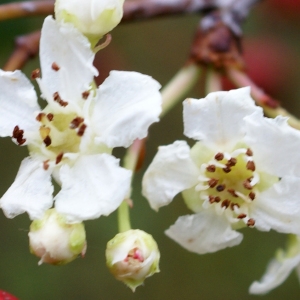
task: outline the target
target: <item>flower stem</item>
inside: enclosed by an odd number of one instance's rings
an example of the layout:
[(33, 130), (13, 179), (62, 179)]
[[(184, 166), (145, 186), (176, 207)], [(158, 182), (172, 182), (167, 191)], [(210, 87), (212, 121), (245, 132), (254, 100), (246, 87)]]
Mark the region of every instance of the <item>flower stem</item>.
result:
[(220, 91), (222, 90), (222, 86), (220, 74), (212, 68), (208, 68), (207, 71), (206, 77), (206, 81), (205, 90), (206, 94), (213, 92)]
[(163, 117), (178, 101), (183, 100), (184, 97), (190, 90), (195, 84), (200, 75), (200, 71), (201, 71), (200, 67), (194, 64), (190, 64), (182, 68), (161, 91), (162, 97), (162, 112), (160, 117)]
[[(138, 140), (138, 139), (134, 141), (134, 142), (129, 149), (128, 149), (124, 158), (124, 162), (123, 166), (127, 169), (132, 171), (133, 173), (132, 172), (131, 182), (132, 182), (134, 175), (134, 171), (137, 165), (140, 153), (145, 141), (144, 139), (142, 140)], [(129, 207), (131, 204), (130, 195), (131, 191), (128, 196), (127, 194), (127, 199), (124, 200), (118, 209), (118, 222), (119, 232), (124, 232), (131, 229)]]

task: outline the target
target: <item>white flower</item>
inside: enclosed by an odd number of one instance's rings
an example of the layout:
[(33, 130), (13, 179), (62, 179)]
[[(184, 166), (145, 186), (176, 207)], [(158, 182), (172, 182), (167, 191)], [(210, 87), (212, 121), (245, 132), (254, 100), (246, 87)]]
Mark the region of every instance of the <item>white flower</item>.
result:
[(300, 237), (295, 235), (290, 235), (288, 243), (287, 250), (278, 249), (275, 258), (271, 260), (267, 268), (266, 272), (263, 276), (260, 282), (256, 281), (250, 286), (249, 292), (253, 294), (264, 294), (277, 287), (284, 282), (293, 270), (296, 269), (297, 274), (300, 281)]
[(36, 256), (41, 258), (38, 264), (46, 263), (56, 265), (66, 264), (77, 258), (80, 254), (84, 256), (86, 251), (86, 236), (83, 223), (67, 224), (65, 218), (57, 213), (54, 209), (49, 209), (44, 215), (42, 219), (34, 220), (30, 226), (29, 239), (30, 250)]
[(188, 250), (198, 253), (212, 252), (239, 244), (242, 239), (242, 234), (234, 230), (247, 226), (266, 231), (273, 229), (280, 232), (300, 234), (300, 204), (299, 200), (300, 184), (300, 132), (288, 126), (286, 118), (280, 117), (273, 119), (264, 118), (261, 108), (256, 106), (250, 96), (249, 87), (227, 92), (210, 93), (204, 100), (188, 99), (184, 101), (184, 135), (199, 141), (190, 149), (185, 141), (177, 141), (171, 145), (161, 147), (145, 174), (143, 181), (143, 193), (149, 201), (152, 208), (156, 209), (171, 202), (176, 194), (183, 191), (183, 196), (187, 205), (196, 214), (179, 217), (176, 223), (167, 230), (166, 234)]
[[(145, 138), (149, 125), (158, 120), (158, 116), (161, 110), (161, 96), (159, 92), (160, 85), (149, 76), (133, 72), (113, 72), (98, 89), (92, 88), (93, 78), (97, 73), (93, 65), (94, 56), (87, 39), (83, 36), (70, 24), (60, 26), (49, 16), (44, 22), (41, 39), (40, 54), (42, 78), (37, 78), (43, 96), (48, 104), (43, 110), (39, 108), (33, 86), (20, 71), (10, 72), (0, 71), (0, 137), (13, 136), (13, 140), (20, 145), (29, 145), (30, 156), (24, 159), (14, 183), (0, 200), (0, 204), (6, 216), (11, 217), (27, 211), (32, 219), (41, 218), (44, 211), (52, 206), (52, 194), (51, 173), (61, 186), (61, 190), (54, 199), (57, 211), (67, 216), (68, 220), (73, 222), (96, 218), (102, 215), (108, 215), (118, 207), (129, 191), (131, 172), (119, 166), (119, 160), (111, 155), (112, 147), (127, 147), (136, 139)], [(32, 75), (37, 76), (37, 71)]]
[(159, 265), (160, 253), (157, 244), (151, 235), (141, 230), (128, 230), (128, 231), (119, 233), (111, 240), (107, 243), (106, 256), (106, 262), (108, 267), (115, 278), (123, 282), (134, 291), (147, 277), (151, 276), (155, 273), (159, 272)]
[(122, 18), (123, 14), (123, 8), (124, 0), (56, 0), (55, 5), (55, 16), (58, 21), (69, 22), (73, 24), (78, 30), (88, 37), (99, 39), (118, 25)]

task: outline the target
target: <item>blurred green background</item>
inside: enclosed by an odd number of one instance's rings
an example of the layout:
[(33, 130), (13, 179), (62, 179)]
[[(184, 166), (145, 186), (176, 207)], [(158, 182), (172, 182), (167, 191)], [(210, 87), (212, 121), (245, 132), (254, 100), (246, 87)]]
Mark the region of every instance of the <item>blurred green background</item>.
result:
[[(195, 299), (216, 300), (256, 299), (262, 297), (248, 295), (248, 288), (253, 281), (261, 278), (269, 261), (277, 248), (285, 245), (285, 236), (275, 232), (265, 233), (252, 229), (243, 229), (244, 239), (240, 246), (223, 250), (213, 254), (199, 255), (188, 252), (164, 235), (164, 230), (174, 223), (178, 216), (189, 213), (180, 196), (170, 205), (161, 209), (158, 214), (151, 210), (146, 200), (140, 195), (140, 185), (143, 169), (135, 178), (133, 194), (134, 208), (131, 213), (133, 227), (142, 229), (152, 234), (158, 243), (161, 253), (160, 273), (146, 280), (144, 286), (138, 288), (134, 294), (125, 285), (115, 280), (106, 268), (104, 255), (106, 244), (117, 232), (116, 213), (93, 221), (86, 222), (88, 249), (85, 259), (78, 259), (66, 266), (56, 267), (47, 265), (37, 266), (38, 259), (29, 253), (27, 235), (30, 221), (25, 214), (9, 220), (0, 212), (0, 288), (14, 294), (22, 300), (41, 299), (47, 300), (78, 299)], [(299, 31), (300, 27), (300, 1), (267, 0), (255, 7), (244, 26), (245, 39), (244, 48), (250, 74), (252, 78), (293, 113), (300, 118), (300, 57)], [(133, 70), (153, 76), (163, 85), (167, 83), (186, 60), (196, 27), (199, 20), (197, 16), (179, 16), (121, 25), (113, 31), (113, 40), (110, 46), (98, 54), (96, 62), (103, 79), (113, 69)], [(182, 112), (180, 103), (161, 122), (151, 126), (147, 147), (145, 166), (149, 164), (159, 145), (172, 143), (175, 139), (183, 139)], [(1, 138), (0, 143), (0, 196), (3, 195), (13, 181), (21, 161), (27, 154), (27, 148), (17, 146), (8, 138)], [(41, 27), (43, 18), (25, 18), (0, 23), (0, 62), (2, 67), (13, 49), (13, 41), (15, 36), (28, 33)], [(290, 277), (278, 288), (262, 298), (267, 300), (286, 299), (292, 300), (300, 298), (299, 284), (296, 276), (293, 272)], [(28, 74), (39, 65), (37, 57), (27, 64), (24, 71)], [(203, 96), (200, 88), (196, 87), (188, 96), (199, 98)], [(124, 151), (118, 148), (115, 153), (120, 157)]]

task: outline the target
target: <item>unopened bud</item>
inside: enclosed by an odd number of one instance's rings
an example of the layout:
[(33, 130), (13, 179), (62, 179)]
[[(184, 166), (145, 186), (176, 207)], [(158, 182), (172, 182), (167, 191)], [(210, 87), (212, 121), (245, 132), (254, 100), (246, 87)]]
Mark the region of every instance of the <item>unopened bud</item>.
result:
[(130, 230), (118, 234), (111, 240), (108, 242), (106, 252), (106, 262), (108, 267), (115, 278), (123, 282), (134, 291), (138, 286), (142, 284), (146, 277), (148, 277), (159, 271), (159, 261), (160, 255), (157, 244), (151, 235), (139, 230)]
[(84, 255), (86, 250), (86, 237), (83, 223), (78, 223), (70, 224), (66, 223), (65, 218), (54, 210), (56, 209), (50, 209), (45, 214), (43, 218), (39, 220), (34, 220), (30, 226), (29, 239), (30, 249), (31, 253), (41, 258), (38, 264), (46, 263), (56, 265), (65, 264), (70, 262), (76, 258), (79, 254)]
[(118, 25), (123, 15), (123, 8), (124, 0), (100, 0), (96, 1), (92, 0), (56, 0), (55, 5), (55, 15), (57, 20), (69, 23), (73, 23), (74, 26), (91, 40), (96, 40), (96, 42)]

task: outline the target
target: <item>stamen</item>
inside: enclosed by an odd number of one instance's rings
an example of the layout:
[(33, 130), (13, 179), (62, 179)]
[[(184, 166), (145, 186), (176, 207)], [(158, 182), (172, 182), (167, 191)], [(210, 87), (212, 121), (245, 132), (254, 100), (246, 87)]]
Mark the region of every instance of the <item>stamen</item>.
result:
[(51, 145), (51, 140), (50, 136), (47, 136), (43, 141), (46, 146), (47, 147)]
[(223, 190), (227, 187), (226, 186), (225, 184), (221, 185), (218, 185), (216, 188), (217, 191), (220, 192), (225, 191)]
[(252, 201), (249, 201), (249, 200), (244, 194), (237, 191), (234, 192), (239, 196), (237, 197), (239, 197), (245, 201), (245, 202), (249, 203)]
[(229, 159), (227, 164), (226, 165), (226, 166), (231, 167), (236, 165), (237, 161), (237, 159), (233, 157)]
[(216, 154), (214, 158), (218, 161), (220, 161), (224, 159), (224, 154), (220, 152)]
[(240, 213), (237, 217), (238, 219), (242, 219), (246, 217), (247, 215), (243, 213), (241, 215)]
[(227, 189), (227, 193), (228, 191), (232, 196), (237, 197), (239, 196), (235, 193), (235, 190), (230, 188), (231, 189)]
[(90, 93), (89, 91), (86, 91), (82, 93), (82, 97), (85, 101), (87, 99)]
[(53, 95), (54, 101), (56, 102), (63, 107), (67, 106), (68, 104), (68, 102), (62, 100), (58, 92), (55, 92)]
[(235, 211), (235, 208), (239, 208), (240, 207), (238, 203), (231, 202), (230, 207), (232, 211)]
[(47, 114), (47, 119), (50, 121), (52, 121), (54, 116), (52, 113), (48, 113), (50, 114)]
[(247, 226), (249, 227), (253, 227), (255, 224), (255, 220), (251, 218), (247, 221)]
[(78, 133), (77, 131), (77, 135), (81, 137), (81, 135), (82, 137), (86, 129), (87, 125), (83, 124), (79, 127)]
[(55, 71), (59, 71), (60, 69), (60, 67), (56, 64), (58, 63), (53, 62), (51, 66), (51, 68)]
[(36, 120), (39, 122), (41, 122), (42, 119), (45, 115), (45, 113), (40, 113), (36, 116)]
[(215, 197), (211, 195), (209, 195), (209, 201), (211, 204), (215, 202)]
[(31, 79), (34, 80), (38, 78), (40, 78), (40, 69), (36, 69), (32, 71), (31, 75)]
[(211, 178), (208, 182), (208, 184), (210, 188), (214, 188), (217, 184), (218, 183), (218, 179)]
[(240, 155), (240, 154), (244, 154), (248, 151), (244, 148), (241, 148), (234, 150), (231, 154), (232, 157), (236, 157)]
[(208, 165), (206, 168), (207, 171), (210, 172), (215, 172), (216, 168), (216, 166), (214, 165)]
[(249, 147), (246, 152), (246, 155), (251, 156), (253, 156), (253, 152)]
[(83, 123), (84, 119), (85, 118), (77, 117), (73, 119), (70, 123), (69, 127), (72, 129), (78, 128), (81, 123)]
[(24, 144), (26, 141), (27, 140), (23, 138), (24, 130), (22, 130), (17, 126), (15, 126), (12, 134), (12, 137), (16, 139), (19, 146)]
[(61, 161), (63, 157), (63, 154), (65, 153), (61, 152), (56, 158), (56, 164), (59, 164)]
[(256, 195), (255, 194), (254, 192), (250, 192), (249, 194), (249, 198), (252, 200), (254, 200)]
[(230, 201), (227, 199), (226, 198), (223, 202), (222, 200), (221, 207), (225, 207), (226, 210), (229, 206), (230, 204)]
[(226, 167), (222, 169), (225, 173), (227, 173), (231, 172), (231, 168), (228, 166), (226, 166)]
[(260, 178), (259, 174), (257, 172), (253, 172), (253, 176), (254, 175), (251, 181), (251, 185), (253, 186), (257, 184), (259, 182)]
[(248, 180), (246, 180), (243, 182), (243, 186), (247, 189), (251, 190), (253, 188), (251, 184)]
[(255, 169), (255, 165), (254, 161), (250, 160), (252, 161), (248, 161), (246, 165), (247, 170), (253, 171), (254, 173)]
[(49, 166), (49, 160), (47, 160), (43, 162), (43, 168), (44, 170), (48, 170)]
[(222, 199), (218, 196), (216, 196), (214, 200), (215, 200), (216, 203), (219, 203), (221, 200)]

